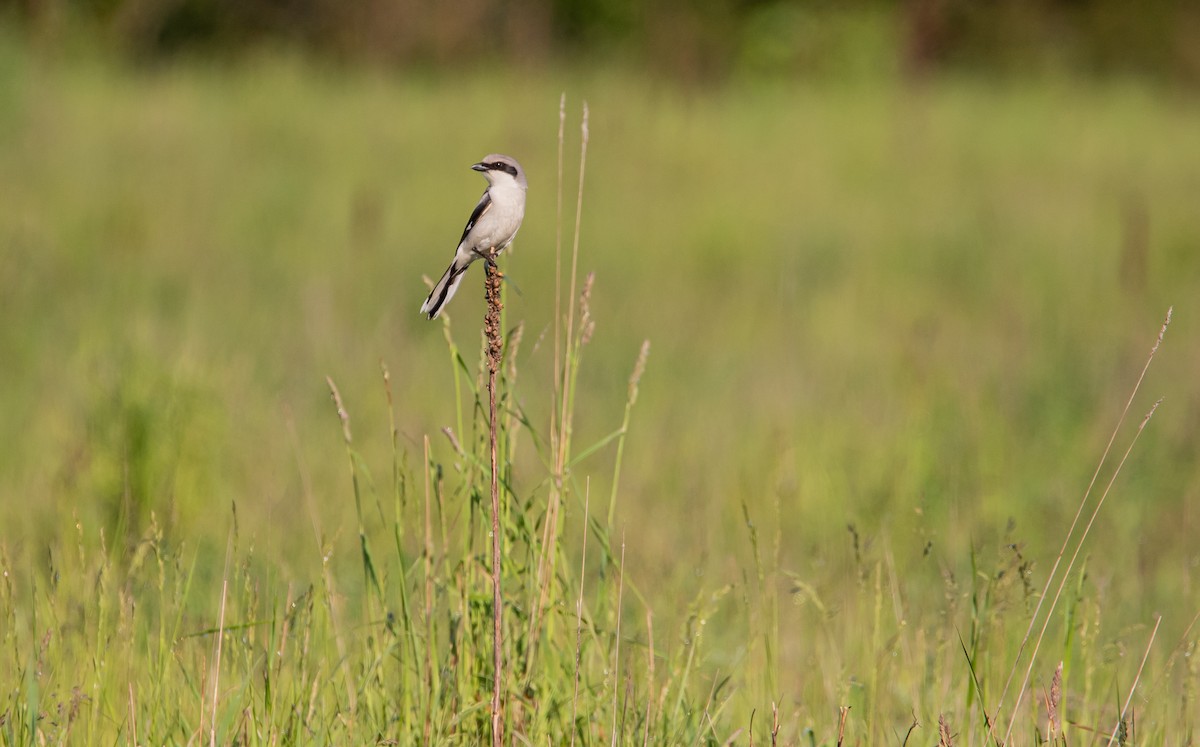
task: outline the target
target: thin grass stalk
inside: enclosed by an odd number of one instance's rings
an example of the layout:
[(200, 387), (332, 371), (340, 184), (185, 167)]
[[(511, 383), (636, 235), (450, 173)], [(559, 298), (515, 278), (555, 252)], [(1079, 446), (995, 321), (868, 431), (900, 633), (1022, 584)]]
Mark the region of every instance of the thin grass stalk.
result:
[(461, 377), (462, 373), (461, 355), (452, 335), (450, 318), (448, 314), (442, 314), (443, 323), (442, 328), (443, 334), (448, 346), (454, 384), (456, 421), (457, 434), (462, 434), (464, 430)]
[(612, 725), (611, 729), (612, 737), (611, 743), (612, 747), (617, 747), (617, 688), (616, 684), (619, 680), (620, 657), (620, 634), (623, 593), (625, 542), (624, 532), (622, 538), (620, 564), (618, 572), (618, 589), (616, 617), (614, 651), (613, 656), (613, 676), (614, 686), (612, 710)]
[(1118, 717), (1117, 722), (1110, 736), (1107, 744), (1111, 745), (1116, 739), (1120, 726), (1129, 710), (1132, 699), (1148, 658), (1163, 617), (1159, 615), (1149, 640), (1147, 646), (1123, 707)]
[(501, 403), (504, 414), (501, 427), (505, 437), (503, 449), (506, 472), (506, 486), (511, 496), (515, 494), (512, 488), (513, 468), (516, 458), (522, 424), (522, 419), (512, 401), (511, 393), (515, 391), (518, 371), (517, 360), (525, 329), (524, 322), (519, 322), (511, 330), (506, 324), (502, 327), (508, 331), (505, 339), (506, 361), (501, 380), (506, 394)]
[(1088, 534), (1097, 516), (1122, 469), (1145, 427), (1153, 416), (1162, 400), (1158, 400), (1144, 418), (1101, 495), (1082, 533), (1054, 596), (1033, 649), (1022, 684), (1017, 693), (1003, 744), (1008, 744), (1029, 679), (1052, 615)]
[(614, 520), (616, 500), (618, 489), (626, 437), (629, 427), (632, 409), (638, 397), (640, 379), (644, 372), (647, 358), (649, 353), (650, 343), (648, 339), (643, 341), (641, 348), (632, 373), (630, 377), (624, 413), (617, 444), (607, 521), (608, 528), (611, 532)]
[(747, 503), (743, 497), (741, 504), (743, 520), (748, 532), (755, 574), (759, 591), (756, 605), (751, 605), (749, 580), (743, 576), (746, 589), (744, 597), (751, 628), (758, 628), (756, 632), (761, 639), (764, 653), (762, 670), (767, 671), (767, 682), (766, 691), (774, 692), (774, 683), (770, 673), (770, 641), (766, 623), (762, 621), (766, 614), (764, 610), (766, 603), (763, 598), (767, 585), (763, 568), (758, 540), (757, 526), (751, 518)]
[[(557, 406), (560, 395), (559, 388), (560, 384), (561, 306), (561, 288), (563, 197), (564, 138), (566, 116), (565, 107), (565, 92), (560, 95), (559, 124), (557, 143), (556, 231), (555, 248), (555, 287), (553, 376), (551, 413)], [(550, 444), (557, 444), (557, 424), (555, 418), (550, 417)]]
[(491, 707), (492, 737), (493, 747), (503, 747), (503, 719), (501, 711), (501, 700), (503, 677), (502, 622), (503, 613), (501, 555), (501, 537), (498, 466), (496, 383), (502, 355), (501, 312), (502, 275), (493, 262), (486, 264), (485, 294), (488, 305), (485, 320), (485, 332), (488, 344), (487, 352), (489, 407), (489, 443), (491, 476), (490, 489), (492, 514), (493, 646), (493, 690)]
[[(362, 510), (362, 494), (358, 466), (358, 457), (354, 450), (349, 416), (339, 392), (331, 377), (326, 376), (326, 380), (330, 390), (342, 428), (352, 482), (359, 540), (360, 558), (363, 565), (364, 579), (369, 590), (374, 589), (378, 601), (382, 604), (383, 594), (373, 562), (365, 529)], [(368, 594), (363, 601), (366, 611), (370, 611), (371, 598)]]
[[(555, 500), (559, 486), (557, 463), (559, 434), (556, 414), (561, 395), (560, 389), (562, 378), (561, 366), (562, 268), (562, 247), (564, 167), (564, 150), (566, 111), (565, 106), (566, 96), (564, 91), (560, 96), (559, 125), (557, 136), (557, 171), (556, 194), (554, 337), (552, 396), (549, 441), (555, 465), (551, 488), (551, 504)], [(550, 522), (546, 521), (543, 529), (542, 554), (539, 558), (536, 580), (539, 601), (532, 611), (528, 635), (529, 645), (525, 671), (531, 676), (533, 660), (537, 647), (537, 631), (539, 622), (544, 575), (545, 549), (549, 546)], [(547, 520), (551, 516), (548, 507)]]
[(423, 742), (428, 744), (430, 740), (434, 704), (437, 700), (438, 684), (435, 680), (437, 671), (433, 664), (435, 635), (433, 616), (433, 557), (430, 488), (430, 474), (432, 467), (430, 460), (430, 443), (427, 435), (423, 437), (424, 471), (424, 614), (426, 630), (425, 659), (425, 690), (427, 698), (423, 731)]
[[(731, 591), (732, 586), (727, 585), (709, 595), (706, 605), (705, 594), (702, 589), (694, 599), (689, 608), (685, 637), (687, 642), (682, 669), (676, 668), (673, 673), (676, 684), (676, 699), (672, 714), (674, 718), (679, 718), (682, 712), (696, 655), (700, 646), (701, 636), (709, 618), (718, 607), (722, 598)], [(666, 687), (671, 685), (669, 677)], [(662, 711), (660, 703), (660, 715)]]
[[(407, 573), (404, 566), (403, 535), (404, 526), (403, 519), (405, 486), (400, 464), (399, 433), (395, 420), (395, 411), (389, 370), (386, 364), (381, 360), (381, 369), (387, 398), (392, 457), (394, 514), (393, 523), (393, 535), (399, 572), (399, 589), (402, 623), (404, 627), (404, 641), (407, 645), (410, 659), (414, 666), (419, 661), (414, 622), (408, 595)], [(412, 708), (412, 688), (402, 686), (406, 683), (408, 667), (401, 667), (402, 712), (408, 714)]]
[[(881, 729), (880, 720), (881, 699), (880, 694), (880, 682), (883, 676), (884, 659), (889, 657), (877, 655), (874, 659), (871, 672), (871, 686), (868, 712), (867, 735), (869, 742), (875, 742), (876, 729)], [(872, 651), (879, 652), (883, 650), (882, 613), (883, 599), (882, 579), (883, 575), (882, 562), (878, 560), (875, 565), (874, 602), (872, 624)]]
[[(322, 564), (325, 583), (326, 605), (328, 610), (330, 622), (338, 649), (338, 655), (343, 681), (346, 687), (349, 710), (354, 714), (357, 710), (357, 693), (350, 673), (349, 662), (344, 639), (338, 625), (334, 586), (328, 563), (328, 556), (322, 547)], [(326, 381), (330, 389), (332, 401), (343, 430), (343, 437), (346, 444), (357, 510), (359, 503), (359, 486), (357, 472), (355, 467), (348, 413), (345, 408), (339, 392), (331, 377), (326, 376)]]
[[(200, 719), (198, 728), (189, 735), (188, 744), (196, 743), (203, 744), (207, 709), (207, 696), (209, 669), (208, 657), (201, 653), (200, 667), (201, 671), (198, 689), (200, 700)], [(90, 747), (94, 744), (94, 727), (89, 727), (89, 738), (87, 744)], [(32, 734), (36, 726), (36, 721), (32, 721), (29, 728)], [(31, 743), (32, 739), (26, 742)]]
[[(581, 149), (570, 284), (566, 331), (561, 337), (563, 347), (560, 357), (560, 336), (556, 334), (555, 345), (555, 388), (556, 398), (551, 419), (553, 469), (537, 572), (538, 600), (530, 614), (526, 670), (531, 672), (540, 637), (540, 628), (545, 610), (550, 602), (550, 591), (554, 576), (553, 570), (557, 558), (558, 520), (559, 509), (565, 490), (565, 474), (568, 461), (573, 398), (569, 390), (571, 379), (571, 362), (574, 357), (574, 300), (577, 277), (578, 254), (588, 138), (588, 107), (584, 101), (581, 128)], [(559, 234), (556, 256), (561, 255), (563, 113), (560, 107), (559, 158)], [(556, 279), (556, 333), (558, 329), (561, 304), (558, 281)]]
[(227, 549), (225, 561), (225, 568), (223, 573), (222, 590), (215, 650), (210, 728), (210, 747), (216, 747), (217, 743), (216, 732), (216, 721), (219, 697), (220, 666), (221, 662), (228, 583), (229, 564), (232, 551), (232, 534), (227, 543)]
[(652, 722), (652, 715), (654, 680), (654, 643), (652, 617), (652, 613), (648, 605), (646, 611), (647, 639), (647, 668), (646, 705), (645, 724), (643, 734), (643, 747), (647, 747), (649, 743), (649, 738)]
[[(566, 400), (564, 406), (565, 417), (563, 465), (559, 472), (565, 481), (575, 462), (571, 457), (570, 444), (573, 428), (578, 376), (582, 360), (582, 348), (589, 343), (594, 332), (595, 324), (590, 312), (590, 300), (595, 278), (594, 272), (589, 272), (584, 281), (577, 303), (580, 313), (578, 327), (569, 349), (570, 353), (564, 372), (567, 382), (564, 392)], [(556, 513), (561, 504), (561, 497), (567, 493), (565, 489), (560, 492), (560, 499), (556, 506)], [(608, 547), (609, 541), (605, 538), (606, 555), (612, 557)], [(553, 575), (553, 562), (558, 558), (552, 558), (551, 572)]]
[[(574, 332), (576, 286), (578, 278), (578, 260), (584, 183), (585, 179), (588, 139), (588, 104), (584, 101), (581, 128), (581, 147), (569, 290), (567, 296), (568, 301), (566, 330), (563, 340), (565, 346), (560, 373), (561, 377), (556, 472), (557, 489), (554, 496), (553, 506), (555, 517), (565, 489), (565, 469), (569, 458), (571, 426), (574, 396), (573, 385), (578, 364), (577, 359), (578, 342)], [(551, 564), (554, 558), (551, 552)]]
[(566, 94), (561, 92), (559, 105), (559, 126), (557, 134), (556, 214), (555, 235), (555, 277), (553, 378), (549, 441), (553, 460), (553, 471), (536, 577), (538, 601), (533, 608), (529, 624), (527, 638), (529, 642), (525, 668), (530, 677), (538, 645), (538, 635), (542, 605), (549, 594), (545, 588), (548, 581), (546, 574), (547, 554), (555, 528), (557, 512), (556, 507), (562, 482), (559, 456), (561, 435), (558, 413), (562, 396), (563, 377), (561, 348), (563, 341), (561, 332), (562, 314), (562, 269), (564, 169), (564, 149), (566, 112), (565, 108)]
[(994, 728), (999, 719), (1004, 700), (1034, 627), (1047, 594), (1056, 576), (1058, 568), (1066, 551), (1101, 471), (1108, 458), (1117, 435), (1125, 420), (1153, 359), (1162, 342), (1173, 313), (1173, 305), (1168, 310), (1158, 336), (1112, 432), (1100, 459), (1081, 500), (1057, 557), (1040, 595), (999, 698), (994, 712), (994, 717), (988, 733), (989, 739), (995, 739)]
[(585, 491), (585, 499), (583, 529), (583, 535), (579, 593), (576, 606), (577, 620), (574, 678), (572, 704), (572, 713), (570, 725), (571, 731), (571, 747), (575, 745), (577, 730), (576, 726), (578, 695), (580, 676), (582, 649), (582, 618), (584, 583), (586, 571), (586, 557), (590, 500), (590, 478)]
[[(1186, 627), (1178, 642), (1169, 655), (1165, 666), (1161, 668), (1158, 674), (1148, 689), (1148, 697), (1158, 690), (1172, 669), (1177, 658), (1190, 641), (1192, 630), (1200, 620), (1200, 611), (1198, 611)], [(1185, 651), (1184, 656), (1189, 655)]]
[[(770, 690), (767, 694), (772, 697), (773, 725), (777, 732), (777, 711), (775, 707), (775, 699), (779, 697), (780, 621), (779, 587), (780, 571), (783, 566), (782, 557), (782, 538), (783, 530), (781, 489), (776, 488), (774, 498), (774, 540), (772, 564), (770, 570), (770, 583), (767, 587), (769, 614), (766, 642), (769, 647), (766, 671)], [(903, 625), (901, 621), (902, 616), (898, 615), (898, 622)], [(898, 588), (898, 584), (893, 584), (893, 588)]]

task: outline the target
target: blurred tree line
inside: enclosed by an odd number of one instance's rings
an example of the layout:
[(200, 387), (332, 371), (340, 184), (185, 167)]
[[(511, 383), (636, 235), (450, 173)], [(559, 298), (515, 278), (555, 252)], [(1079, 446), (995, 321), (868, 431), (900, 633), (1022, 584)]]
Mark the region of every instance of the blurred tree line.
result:
[(618, 55), (672, 75), (702, 79), (738, 70), (771, 74), (823, 73), (886, 64), (915, 76), (948, 67), (1001, 71), (1058, 68), (1089, 74), (1138, 73), (1200, 84), (1200, 3), (1191, 0), (658, 0), (195, 0), (0, 0), (0, 20), (13, 19), (39, 38), (51, 40), (81, 28), (124, 54), (144, 58), (168, 56), (188, 49), (220, 53), (265, 42), (285, 42), (341, 58), (396, 64), (467, 64), (499, 55), (519, 63)]

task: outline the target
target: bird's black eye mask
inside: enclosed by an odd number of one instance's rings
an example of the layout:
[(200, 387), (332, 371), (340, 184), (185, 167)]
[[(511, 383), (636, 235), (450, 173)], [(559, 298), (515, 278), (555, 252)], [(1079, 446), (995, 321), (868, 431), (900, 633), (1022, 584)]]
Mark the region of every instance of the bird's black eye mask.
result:
[(503, 171), (509, 174), (515, 178), (517, 175), (517, 170), (515, 166), (501, 162), (493, 162), (486, 165), (489, 170)]

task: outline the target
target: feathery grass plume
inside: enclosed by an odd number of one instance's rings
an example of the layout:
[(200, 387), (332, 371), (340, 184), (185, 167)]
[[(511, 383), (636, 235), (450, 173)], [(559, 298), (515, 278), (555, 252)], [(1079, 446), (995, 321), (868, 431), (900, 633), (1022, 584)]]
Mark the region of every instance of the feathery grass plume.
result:
[(1060, 707), (1062, 699), (1062, 686), (1063, 664), (1060, 660), (1055, 670), (1046, 702), (1047, 712), (1047, 741), (1052, 743), (1056, 741), (1061, 727), (1061, 720)]
[(595, 323), (592, 317), (590, 303), (591, 296), (595, 280), (595, 272), (589, 272), (585, 278), (579, 301), (580, 316), (579, 329), (579, 347), (586, 345), (590, 342), (595, 329)]

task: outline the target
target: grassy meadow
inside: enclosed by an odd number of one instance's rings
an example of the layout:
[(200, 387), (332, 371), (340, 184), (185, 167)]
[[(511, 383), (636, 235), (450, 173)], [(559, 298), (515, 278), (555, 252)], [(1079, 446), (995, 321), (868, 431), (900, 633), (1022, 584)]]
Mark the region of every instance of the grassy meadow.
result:
[[(52, 55), (0, 36), (0, 744), (478, 744), (487, 733), (491, 659), (486, 431), (479, 398), (483, 268), (474, 268), (442, 321), (418, 316), (426, 284), (442, 272), (483, 183), (467, 166), (497, 150), (520, 158), (531, 180), (525, 225), (506, 261), (509, 355), (503, 379), (507, 722), (511, 744), (769, 744), (774, 702), (780, 745), (989, 744), (988, 719), (1014, 744), (1063, 743), (1191, 744), (1200, 718), (1200, 543), (1200, 98), (1130, 80), (939, 78), (914, 86), (881, 74), (801, 82), (733, 80), (708, 88), (669, 83), (630, 70), (390, 72), (310, 62), (286, 52), (133, 68), (78, 49)], [(566, 92), (563, 276), (568, 284), (584, 99), (590, 110), (576, 294), (594, 271), (585, 309), (576, 307), (568, 468), (557, 481), (550, 421), (556, 418), (555, 274), (559, 93)], [(1152, 404), (1163, 400), (1121, 469), (1068, 576), (1071, 544), (1046, 596), (1064, 583), (1019, 708), (1013, 706), (1034, 640), (1018, 655), (1059, 551), (1171, 305), (1174, 317), (1084, 508), (1078, 535)], [(630, 408), (631, 380), (645, 339), (651, 347)], [(349, 446), (325, 377), (335, 382), (348, 420)], [(1061, 700), (1050, 694), (1062, 661)]]

